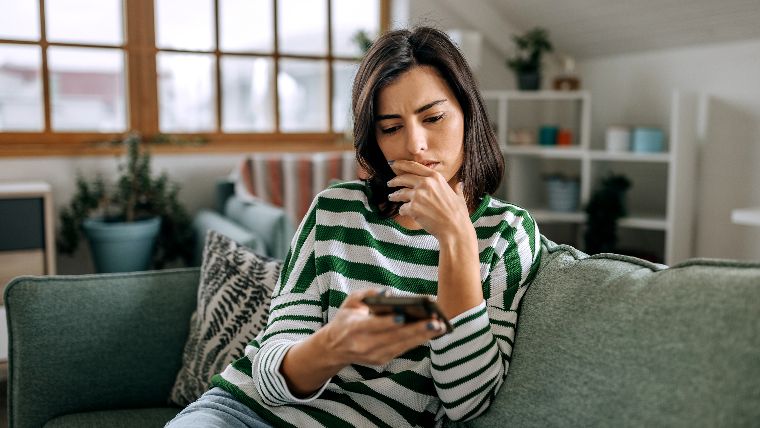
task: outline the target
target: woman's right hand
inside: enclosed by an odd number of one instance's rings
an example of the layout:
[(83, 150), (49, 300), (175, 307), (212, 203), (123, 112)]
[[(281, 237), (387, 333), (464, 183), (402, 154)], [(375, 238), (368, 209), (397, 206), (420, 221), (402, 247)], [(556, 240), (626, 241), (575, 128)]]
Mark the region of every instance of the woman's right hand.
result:
[(332, 377), (345, 367), (353, 363), (376, 366), (385, 365), (393, 359), (445, 332), (445, 326), (439, 320), (426, 320), (407, 323), (393, 315), (377, 316), (371, 314), (368, 306), (361, 302), (367, 296), (378, 294), (379, 290), (369, 289), (354, 292), (348, 295), (332, 320), (307, 339), (292, 346), (284, 357), (280, 370), (293, 394), (299, 397), (307, 397), (317, 390)]
[(334, 318), (318, 332), (327, 357), (337, 365), (342, 367), (355, 363), (369, 365), (385, 365), (393, 359), (445, 332), (445, 326), (439, 320), (425, 320), (406, 323), (402, 316), (391, 315), (377, 316), (370, 313), (369, 307), (362, 302), (363, 298), (380, 293), (375, 288), (353, 292), (347, 296)]

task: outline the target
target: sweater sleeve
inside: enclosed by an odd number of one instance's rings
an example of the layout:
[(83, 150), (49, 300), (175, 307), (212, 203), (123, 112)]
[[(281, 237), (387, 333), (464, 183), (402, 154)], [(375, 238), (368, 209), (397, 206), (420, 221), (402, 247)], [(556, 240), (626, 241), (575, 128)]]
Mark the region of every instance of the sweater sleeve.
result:
[(265, 404), (272, 406), (309, 402), (319, 397), (328, 382), (308, 398), (296, 398), (289, 389), (285, 379), (280, 370), (284, 357), (290, 348), (318, 330), (323, 324), (323, 315), (320, 294), (316, 279), (314, 244), (315, 237), (316, 209), (313, 205), (312, 208), (297, 232), (283, 266), (280, 278), (273, 294), (269, 319), (266, 327), (247, 348), (246, 355), (251, 361), (251, 376), (258, 392)]
[(431, 341), (431, 352), (432, 374), (437, 393), (441, 400), (447, 417), (452, 420), (466, 420), (474, 418), (486, 410), (504, 382), (510, 362), (514, 341), (517, 312), (520, 301), (537, 270), (540, 260), (540, 237), (536, 223), (525, 211), (507, 213), (507, 227), (499, 232), (504, 242), (504, 253), (497, 258), (484, 282), (484, 290), (490, 290), (483, 302), (452, 319), (454, 331)]

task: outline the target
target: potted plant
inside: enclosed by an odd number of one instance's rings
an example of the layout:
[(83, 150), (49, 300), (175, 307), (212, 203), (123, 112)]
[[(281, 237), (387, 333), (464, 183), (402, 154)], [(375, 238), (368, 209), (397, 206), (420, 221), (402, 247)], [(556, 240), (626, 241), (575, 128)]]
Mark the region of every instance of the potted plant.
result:
[(594, 254), (606, 252), (617, 252), (617, 221), (628, 214), (625, 204), (625, 194), (631, 185), (631, 181), (623, 175), (610, 174), (602, 180), (599, 188), (593, 193), (585, 210), (587, 215), (586, 231), (584, 235), (585, 251), (589, 254)]
[(553, 47), (549, 39), (548, 31), (542, 28), (537, 27), (529, 31), (522, 35), (513, 35), (512, 38), (517, 48), (517, 52), (514, 56), (507, 58), (506, 65), (514, 71), (517, 77), (518, 88), (521, 90), (536, 90), (540, 89), (541, 81), (541, 76), (542, 54), (554, 51)]
[[(143, 146), (141, 136), (134, 132), (106, 144), (121, 145), (126, 148), (126, 158), (118, 166), (119, 177), (112, 186), (99, 176), (93, 181), (88, 181), (80, 175), (77, 179), (77, 189), (70, 203), (60, 212), (61, 228), (57, 242), (59, 251), (65, 254), (71, 254), (78, 248), (82, 235), (87, 236), (97, 272), (120, 272), (163, 268), (169, 262), (180, 259), (187, 263), (191, 260), (193, 235), (189, 214), (177, 199), (179, 187), (170, 181), (165, 172), (156, 177), (151, 175), (150, 154)], [(159, 137), (153, 141), (159, 143), (169, 141), (164, 137)]]

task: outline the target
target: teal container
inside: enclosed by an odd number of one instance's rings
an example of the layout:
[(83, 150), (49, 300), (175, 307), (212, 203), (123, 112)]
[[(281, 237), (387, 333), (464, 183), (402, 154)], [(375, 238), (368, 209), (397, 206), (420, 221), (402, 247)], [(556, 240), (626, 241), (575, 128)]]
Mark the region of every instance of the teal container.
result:
[(556, 145), (559, 128), (556, 126), (541, 126), (539, 129), (539, 144), (545, 146), (551, 146)]
[(632, 140), (632, 151), (638, 153), (659, 153), (664, 151), (664, 135), (663, 131), (657, 128), (637, 127), (633, 129)]
[(83, 227), (85, 234), (88, 239), (96, 270), (101, 273), (143, 271), (150, 268), (154, 247), (161, 225), (161, 217), (155, 217), (149, 219), (127, 223), (123, 222), (106, 222), (100, 219), (88, 219), (83, 222)]

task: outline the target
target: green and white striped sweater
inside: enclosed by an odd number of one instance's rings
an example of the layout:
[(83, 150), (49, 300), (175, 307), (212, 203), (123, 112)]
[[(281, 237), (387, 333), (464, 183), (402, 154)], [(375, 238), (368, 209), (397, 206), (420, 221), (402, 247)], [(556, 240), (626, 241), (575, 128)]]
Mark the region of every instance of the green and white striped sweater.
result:
[(333, 186), (317, 196), (294, 238), (274, 293), (268, 325), (246, 348), (245, 355), (212, 379), (213, 385), (227, 390), (275, 426), (371, 426), (392, 427), (440, 425), (445, 417), (454, 420), (471, 419), (486, 410), (506, 376), (513, 345), (518, 305), (539, 264), (540, 242), (537, 225), (525, 210), (486, 195), (471, 217), (478, 239), (481, 275), (485, 300), (479, 305), (452, 319), (455, 330), (406, 353), (384, 366), (351, 365), (343, 369), (309, 398), (297, 398), (289, 390), (279, 370), (284, 356), (290, 347), (307, 337), (333, 318), (345, 297), (352, 291), (369, 287), (393, 287), (393, 294), (436, 296), (437, 290), (439, 244), (437, 239), (423, 230), (407, 230), (393, 221), (380, 218), (377, 209), (368, 202), (369, 188), (362, 182), (354, 181)]

